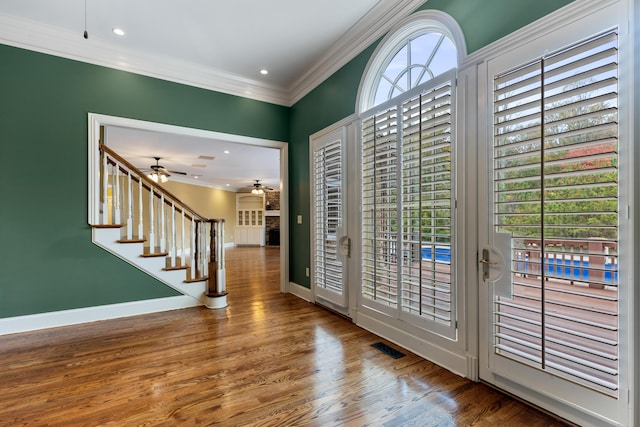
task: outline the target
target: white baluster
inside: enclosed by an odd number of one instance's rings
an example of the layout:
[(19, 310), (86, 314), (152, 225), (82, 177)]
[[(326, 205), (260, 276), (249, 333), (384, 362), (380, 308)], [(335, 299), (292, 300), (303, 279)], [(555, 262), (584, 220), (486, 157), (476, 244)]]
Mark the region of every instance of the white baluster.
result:
[(150, 253), (155, 253), (155, 238), (154, 215), (154, 200), (153, 187), (150, 187), (149, 210), (149, 241)]
[(224, 219), (216, 223), (217, 228), (216, 237), (217, 235), (217, 240), (216, 244), (217, 248), (217, 274), (218, 286), (219, 292), (223, 293), (226, 292), (226, 275), (224, 255)]
[(133, 240), (133, 209), (132, 180), (131, 174), (130, 172), (127, 174), (128, 178), (127, 192), (128, 206), (127, 220), (126, 223), (127, 229), (126, 231), (128, 240)]
[(171, 208), (171, 266), (176, 268), (176, 253), (177, 249), (176, 236), (175, 211), (175, 203), (176, 202), (172, 201)]
[(209, 235), (207, 228), (207, 222), (201, 222), (202, 226), (201, 241), (201, 262), (203, 274), (204, 277), (208, 276), (208, 247), (207, 243)]
[(164, 194), (161, 194), (160, 201), (161, 206), (160, 207), (160, 221), (159, 228), (160, 226), (159, 234), (160, 252), (163, 253), (166, 251), (166, 236), (165, 213), (165, 203)]
[(120, 170), (119, 165), (116, 161), (115, 168), (113, 190), (114, 217), (114, 224), (121, 224), (121, 217), (120, 194)]
[(103, 194), (102, 217), (102, 224), (109, 224), (109, 215), (108, 192), (108, 177), (109, 173), (108, 166), (107, 154), (103, 152), (102, 163), (102, 186)]
[(142, 178), (139, 177), (139, 217), (138, 230), (138, 234), (137, 238), (142, 240), (143, 236), (143, 189)]
[(185, 230), (184, 223), (185, 219), (184, 210), (184, 206), (181, 210), (181, 262), (180, 266), (184, 266), (186, 265), (185, 244)]
[(191, 278), (193, 281), (196, 277), (196, 270), (195, 247), (195, 237), (196, 231), (195, 233), (194, 219), (192, 215), (191, 219), (190, 230), (190, 236), (191, 240), (190, 247), (190, 264)]

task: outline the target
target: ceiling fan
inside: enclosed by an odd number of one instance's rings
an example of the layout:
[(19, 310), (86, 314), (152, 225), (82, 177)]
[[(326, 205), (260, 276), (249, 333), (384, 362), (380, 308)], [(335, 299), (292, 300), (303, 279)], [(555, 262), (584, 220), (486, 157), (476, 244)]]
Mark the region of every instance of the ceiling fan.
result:
[(187, 175), (187, 173), (178, 171), (170, 170), (167, 169), (163, 166), (159, 164), (160, 157), (152, 157), (156, 160), (156, 164), (149, 167), (149, 172), (148, 177), (155, 182), (159, 182), (159, 181), (163, 183), (168, 181), (168, 177), (171, 176), (170, 173), (174, 174)]
[(251, 193), (254, 194), (259, 195), (264, 194), (265, 190), (271, 191), (274, 189), (261, 184), (260, 185), (260, 180), (255, 180), (254, 184), (253, 182)]

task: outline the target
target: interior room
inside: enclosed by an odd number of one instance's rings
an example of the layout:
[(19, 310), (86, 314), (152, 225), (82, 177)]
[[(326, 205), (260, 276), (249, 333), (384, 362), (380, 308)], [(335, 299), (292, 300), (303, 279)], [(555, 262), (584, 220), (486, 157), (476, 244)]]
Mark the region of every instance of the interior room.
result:
[(638, 88), (640, 3), (636, 0), (483, 0), (409, 0), (189, 2), (64, 0), (3, 0), (0, 4), (0, 197), (0, 402), (0, 413), (9, 425), (67, 424), (376, 425), (640, 425), (638, 342), (640, 295), (635, 285), (640, 217), (636, 209), (640, 94)]

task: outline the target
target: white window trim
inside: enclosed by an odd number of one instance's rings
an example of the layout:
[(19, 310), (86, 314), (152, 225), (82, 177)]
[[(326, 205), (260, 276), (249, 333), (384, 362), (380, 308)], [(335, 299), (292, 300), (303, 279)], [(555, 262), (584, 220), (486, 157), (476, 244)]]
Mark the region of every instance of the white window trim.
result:
[(445, 35), (453, 42), (457, 50), (457, 63), (462, 64), (466, 57), (466, 45), (463, 33), (457, 22), (449, 15), (444, 12), (436, 10), (423, 10), (415, 13), (400, 22), (393, 28), (389, 32), (380, 43), (372, 55), (363, 75), (358, 92), (356, 103), (356, 112), (360, 114), (374, 107), (374, 101), (379, 74), (394, 54), (413, 36), (430, 32), (437, 32)]

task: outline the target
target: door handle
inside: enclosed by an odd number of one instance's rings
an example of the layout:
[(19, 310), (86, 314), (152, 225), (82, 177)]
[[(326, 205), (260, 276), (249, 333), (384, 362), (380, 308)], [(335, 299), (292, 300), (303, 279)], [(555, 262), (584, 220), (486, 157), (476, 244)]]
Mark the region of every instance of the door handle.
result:
[(351, 241), (351, 240), (348, 236), (344, 236), (339, 239), (339, 248), (338, 248), (340, 255), (347, 257), (350, 257)]
[(482, 258), (478, 262), (483, 265), (482, 266), (483, 276), (483, 280), (485, 281), (489, 278), (490, 268), (493, 265), (498, 265), (500, 264), (496, 262), (492, 262), (490, 259), (490, 251), (487, 249), (483, 249), (482, 252)]

